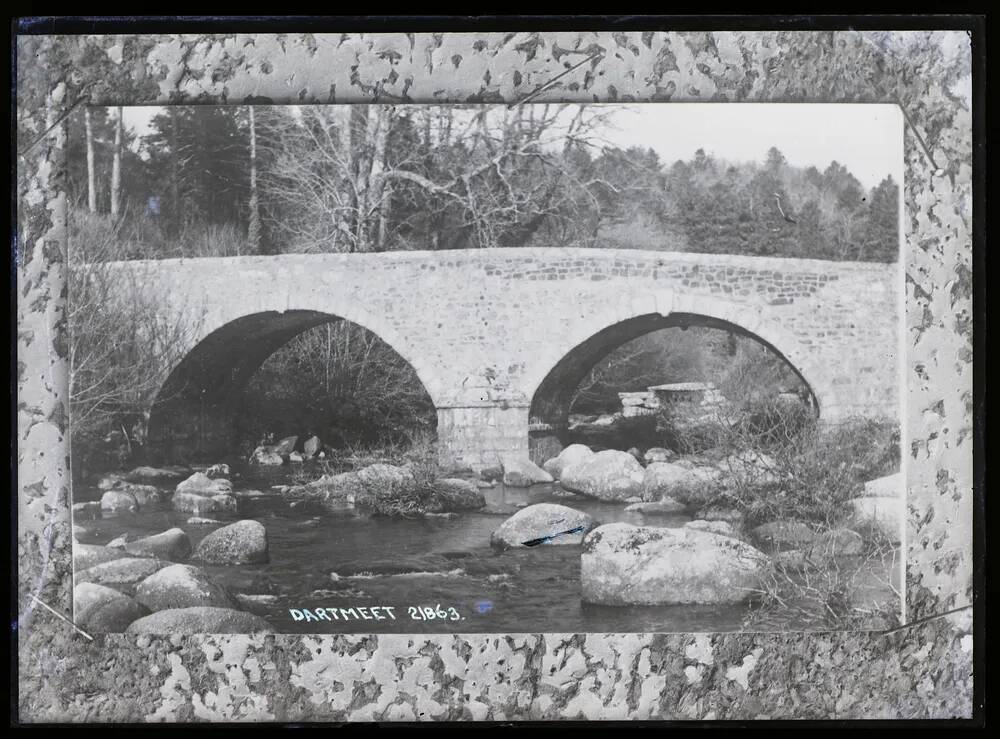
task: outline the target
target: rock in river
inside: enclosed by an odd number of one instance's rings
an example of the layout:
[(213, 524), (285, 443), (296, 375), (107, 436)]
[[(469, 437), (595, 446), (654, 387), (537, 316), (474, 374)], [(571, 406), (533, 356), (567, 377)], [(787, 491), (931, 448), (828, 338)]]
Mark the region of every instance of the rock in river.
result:
[(554, 481), (550, 474), (529, 460), (511, 457), (503, 460), (503, 483), (510, 487), (529, 487), (534, 484), (549, 483)]
[(189, 472), (181, 468), (174, 467), (162, 468), (157, 468), (145, 466), (141, 466), (134, 469), (125, 475), (124, 479), (129, 482), (171, 482), (183, 479)]
[(96, 565), (76, 573), (75, 583), (94, 583), (106, 586), (127, 594), (132, 595), (136, 586), (155, 572), (169, 565), (169, 562), (151, 558), (139, 558), (125, 557)]
[(205, 470), (205, 475), (211, 479), (222, 478), (229, 478), (231, 471), (229, 465), (224, 463), (218, 463), (211, 466)]
[(470, 481), (457, 478), (446, 478), (435, 481), (435, 488), (439, 498), (439, 505), (428, 509), (428, 513), (440, 513), (445, 512), (475, 510), (483, 508), (486, 504), (485, 497), (476, 484)]
[(563, 487), (572, 492), (587, 496), (604, 500), (622, 500), (641, 494), (645, 472), (642, 466), (631, 454), (617, 450), (604, 450), (581, 462), (564, 468), (560, 482)]
[(647, 450), (643, 456), (643, 461), (648, 465), (655, 463), (669, 462), (677, 456), (675, 452), (662, 447), (652, 447)]
[(607, 605), (714, 604), (745, 601), (759, 585), (770, 559), (765, 554), (740, 540), (690, 528), (677, 529), (637, 527), (622, 522), (598, 527), (585, 538), (581, 560), (581, 581), (583, 602)]
[(73, 550), (73, 562), (75, 571), (79, 572), (102, 563), (123, 558), (127, 556), (121, 549), (95, 545), (75, 543)]
[(162, 569), (143, 580), (136, 588), (136, 600), (151, 611), (160, 611), (169, 609), (199, 606), (209, 606), (232, 608), (237, 605), (225, 588), (211, 580), (201, 569), (189, 565), (175, 564)]
[(135, 497), (129, 493), (116, 490), (111, 490), (104, 493), (101, 499), (100, 504), (102, 510), (115, 512), (120, 511), (127, 511), (134, 512), (139, 510), (139, 504)]
[(490, 543), (494, 549), (504, 550), (510, 548), (527, 546), (526, 542), (539, 541), (538, 545), (559, 545), (580, 544), (587, 533), (599, 524), (586, 513), (562, 505), (547, 503), (539, 503), (522, 509), (509, 518), (491, 534)]
[(176, 486), (175, 493), (190, 493), (208, 496), (232, 493), (232, 484), (228, 479), (222, 478), (212, 478), (204, 473), (198, 472), (193, 474)]
[(264, 466), (280, 466), (284, 463), (284, 459), (281, 455), (276, 453), (271, 447), (263, 446), (259, 446), (253, 452), (250, 461), (253, 463)]
[(190, 555), (192, 547), (188, 536), (181, 528), (173, 528), (162, 533), (142, 538), (125, 544), (125, 551), (134, 555), (157, 557), (174, 561), (179, 561), (185, 559)]
[(560, 479), (565, 468), (574, 464), (585, 461), (593, 456), (594, 452), (587, 446), (582, 444), (571, 444), (562, 450), (557, 456), (546, 461), (542, 468), (551, 475), (556, 480)]
[(253, 520), (241, 520), (211, 532), (200, 542), (193, 557), (209, 563), (222, 564), (246, 564), (269, 562), (267, 533), (263, 525)]
[(74, 589), (74, 623), (87, 633), (117, 633), (124, 632), (129, 624), (149, 613), (148, 609), (132, 598), (106, 586), (88, 582), (79, 584)]
[(236, 498), (231, 495), (222, 494), (211, 496), (205, 496), (192, 493), (175, 493), (171, 501), (174, 509), (179, 511), (193, 514), (198, 517), (208, 513), (231, 511), (235, 511), (237, 506)]
[(132, 622), (127, 629), (127, 633), (148, 634), (228, 633), (274, 633), (269, 623), (256, 615), (228, 608), (210, 607), (189, 607), (160, 611)]
[(289, 455), (293, 450), (294, 452), (298, 440), (298, 436), (289, 436), (282, 439), (272, 447), (273, 452), (284, 457)]
[(312, 436), (303, 443), (303, 451), (306, 458), (312, 458), (316, 456), (322, 448), (322, 441), (316, 436)]
[(707, 467), (689, 467), (669, 462), (653, 462), (646, 468), (643, 483), (643, 497), (647, 500), (656, 500), (666, 495), (685, 503), (705, 499), (711, 486), (721, 475), (718, 469)]

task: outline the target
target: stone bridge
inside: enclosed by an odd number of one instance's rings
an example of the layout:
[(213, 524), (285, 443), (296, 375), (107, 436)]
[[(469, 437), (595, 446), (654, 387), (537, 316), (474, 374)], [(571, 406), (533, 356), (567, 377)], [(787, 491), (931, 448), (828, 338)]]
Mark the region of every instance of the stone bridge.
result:
[(348, 319), (374, 332), (412, 365), (437, 408), (440, 455), (447, 466), (480, 468), (505, 456), (529, 454), (529, 421), (564, 427), (572, 393), (586, 372), (600, 359), (629, 340), (660, 328), (697, 325), (724, 328), (755, 338), (783, 356), (813, 391), (821, 419), (833, 421), (854, 415), (898, 417), (902, 277), (898, 265), (607, 249), (514, 248), (487, 250), (265, 256), (123, 262), (114, 264), (122, 291), (134, 290), (155, 304), (164, 326), (185, 326), (179, 362), (164, 368), (159, 396), (150, 399), (149, 446), (163, 458), (182, 448), (210, 455), (219, 436), (206, 430), (238, 402), (248, 381), (265, 359), (298, 333), (329, 321)]

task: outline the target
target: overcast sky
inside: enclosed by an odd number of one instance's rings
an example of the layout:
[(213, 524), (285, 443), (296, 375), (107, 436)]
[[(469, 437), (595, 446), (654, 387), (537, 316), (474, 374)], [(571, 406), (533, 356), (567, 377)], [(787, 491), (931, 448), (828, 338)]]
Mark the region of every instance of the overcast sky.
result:
[[(848, 168), (866, 188), (872, 188), (890, 173), (901, 184), (903, 169), (903, 118), (897, 106), (878, 104), (794, 104), (708, 103), (686, 104), (663, 103), (606, 107), (618, 108), (612, 117), (612, 126), (603, 134), (609, 143), (622, 147), (637, 146), (653, 148), (667, 165), (678, 159), (690, 159), (698, 148), (702, 148), (711, 155), (736, 162), (763, 162), (768, 148), (778, 146), (790, 164), (801, 166), (814, 165), (822, 171), (834, 159)], [(147, 132), (149, 121), (159, 108), (135, 107), (125, 109), (125, 123), (141, 135)]]

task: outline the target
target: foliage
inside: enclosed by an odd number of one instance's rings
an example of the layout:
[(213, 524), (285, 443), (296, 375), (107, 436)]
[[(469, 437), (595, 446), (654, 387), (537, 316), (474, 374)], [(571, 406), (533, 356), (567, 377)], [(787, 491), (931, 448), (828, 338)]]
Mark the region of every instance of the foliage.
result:
[(438, 469), (434, 463), (415, 463), (406, 468), (412, 473), (412, 477), (399, 479), (383, 478), (362, 484), (364, 490), (355, 503), (375, 516), (413, 518), (420, 517), (427, 512), (441, 509), (444, 498), (438, 491), (436, 484)]
[[(75, 446), (74, 472), (79, 473), (92, 464), (87, 452), (97, 455), (95, 463), (109, 463), (109, 459), (99, 460), (101, 453), (110, 454), (116, 466), (144, 442), (146, 412), (163, 379), (163, 369), (178, 359), (188, 332), (196, 329), (197, 311), (193, 308), (186, 323), (169, 324), (157, 314), (156, 285), (145, 285), (143, 290), (123, 290), (123, 275), (112, 262), (128, 242), (123, 236), (121, 222), (114, 224), (107, 217), (90, 215), (73, 209), (70, 217), (71, 239), (82, 246), (70, 255), (68, 318), (70, 342), (70, 433)], [(135, 299), (126, 298), (131, 291), (141, 296)]]
[(328, 445), (339, 447), (358, 444), (383, 447), (397, 445), (411, 435), (432, 432), (436, 425), (436, 414), (431, 400), (411, 365), (377, 336), (356, 324), (340, 321), (322, 325), (299, 334), (267, 359), (250, 381), (237, 423), (240, 435), (252, 443), (266, 432), (281, 434), (317, 435)]

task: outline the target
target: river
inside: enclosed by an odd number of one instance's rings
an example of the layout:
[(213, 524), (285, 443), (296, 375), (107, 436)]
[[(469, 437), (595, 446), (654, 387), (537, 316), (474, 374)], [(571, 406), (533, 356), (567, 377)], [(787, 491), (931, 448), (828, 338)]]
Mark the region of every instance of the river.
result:
[[(235, 593), (259, 596), (243, 608), (266, 618), (278, 632), (299, 633), (707, 632), (739, 630), (748, 612), (748, 605), (612, 607), (581, 603), (579, 545), (540, 546), (497, 553), (489, 547), (490, 533), (506, 519), (506, 514), (463, 513), (452, 519), (393, 519), (365, 517), (308, 506), (292, 507), (272, 486), (288, 484), (303, 465), (235, 470), (232, 480), (240, 508), (236, 514), (211, 514), (224, 523), (251, 517), (266, 526), (271, 560), (267, 564), (218, 566), (192, 562)], [(514, 512), (518, 504), (553, 502), (585, 511), (602, 523), (623, 522), (652, 526), (679, 527), (691, 518), (685, 515), (648, 517), (624, 510), (624, 505), (562, 495), (554, 484), (523, 489), (498, 486), (483, 491), (488, 503)], [(188, 525), (189, 514), (173, 511), (166, 502), (161, 509), (109, 515), (99, 520), (80, 522), (79, 542), (102, 545), (125, 533), (140, 538), (178, 526), (189, 535), (193, 547), (218, 525)], [(94, 483), (77, 485), (73, 501), (99, 500), (101, 493)], [(317, 608), (343, 610), (341, 620), (316, 620), (304, 614)], [(261, 497), (239, 496), (245, 490), (260, 490)]]

